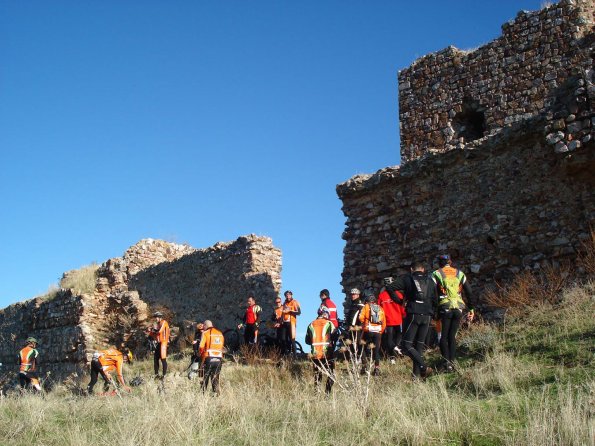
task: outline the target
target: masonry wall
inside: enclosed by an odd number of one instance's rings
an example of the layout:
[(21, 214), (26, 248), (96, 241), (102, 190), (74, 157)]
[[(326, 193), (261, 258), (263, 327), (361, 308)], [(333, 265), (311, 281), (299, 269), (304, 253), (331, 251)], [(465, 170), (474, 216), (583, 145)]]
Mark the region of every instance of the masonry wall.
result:
[[(429, 153), (439, 153), (468, 145), (474, 140), (496, 134), (505, 125), (539, 116), (547, 117), (551, 138), (559, 151), (574, 150), (590, 132), (590, 114), (584, 111), (593, 109), (593, 87), (587, 85), (593, 71), (593, 26), (595, 6), (593, 0), (565, 0), (539, 11), (519, 13), (516, 18), (502, 26), (502, 36), (472, 51), (465, 51), (452, 47), (423, 57), (398, 73), (401, 145), (401, 159), (404, 163)], [(571, 94), (571, 103), (564, 99), (565, 89)]]

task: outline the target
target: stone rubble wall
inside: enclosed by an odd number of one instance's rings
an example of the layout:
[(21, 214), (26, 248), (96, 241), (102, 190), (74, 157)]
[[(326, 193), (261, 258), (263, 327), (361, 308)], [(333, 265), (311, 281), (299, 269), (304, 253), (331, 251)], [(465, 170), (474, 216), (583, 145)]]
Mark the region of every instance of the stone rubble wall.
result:
[(439, 153), (473, 144), (481, 145), (481, 141), (472, 142), (471, 136), (466, 134), (465, 123), (459, 120), (467, 106), (485, 117), (481, 134), (472, 139), (491, 137), (508, 124), (544, 115), (548, 141), (559, 152), (572, 151), (593, 138), (593, 115), (595, 95), (593, 84), (593, 31), (595, 4), (592, 0), (564, 0), (539, 11), (530, 12), (522, 11), (512, 20), (502, 26), (502, 36), (474, 50), (464, 51), (452, 46), (421, 58), (398, 74), (401, 147), (401, 159), (403, 163), (431, 153)]
[(118, 347), (126, 346), (141, 355), (145, 346), (145, 330), (151, 322), (150, 313), (155, 309), (163, 310), (168, 317), (174, 333), (180, 328), (185, 331), (184, 322), (190, 320), (196, 321), (210, 318), (220, 328), (229, 328), (236, 324), (235, 314), (243, 314), (248, 293), (253, 292), (264, 309), (270, 308), (281, 287), (281, 251), (274, 247), (270, 238), (248, 235), (228, 243), (218, 243), (211, 248), (200, 249), (153, 239), (142, 240), (127, 250), (122, 257), (110, 259), (101, 265), (97, 271), (96, 290), (91, 294), (75, 295), (72, 290), (61, 290), (51, 299), (38, 298), (8, 306), (0, 311), (0, 362), (4, 364), (0, 372), (0, 389), (6, 383), (5, 378), (16, 376), (16, 355), (29, 335), (39, 339), (40, 370), (49, 383), (56, 383), (73, 373), (85, 373), (87, 364), (93, 351), (114, 345)]
[[(343, 287), (381, 288), (382, 278), (408, 271), (412, 262), (419, 260), (431, 266), (438, 253), (449, 252), (457, 265), (465, 271), (478, 292), (519, 272), (573, 262), (595, 223), (595, 93), (593, 73), (593, 25), (594, 1), (564, 0), (535, 12), (520, 12), (516, 19), (504, 25), (503, 36), (473, 51), (465, 52), (452, 47), (424, 57), (399, 73), (399, 94), (402, 165), (383, 169), (371, 175), (358, 175), (336, 187), (346, 218)], [(485, 118), (483, 134), (472, 136), (461, 123), (461, 115)]]

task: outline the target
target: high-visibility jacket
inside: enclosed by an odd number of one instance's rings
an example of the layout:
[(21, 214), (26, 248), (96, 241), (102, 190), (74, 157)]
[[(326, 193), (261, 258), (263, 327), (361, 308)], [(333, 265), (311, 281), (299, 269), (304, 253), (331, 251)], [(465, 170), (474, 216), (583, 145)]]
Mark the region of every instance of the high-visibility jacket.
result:
[(434, 271), (432, 275), (436, 282), (440, 291), (438, 306), (440, 308), (451, 310), (454, 309), (464, 309), (466, 306), (462, 296), (462, 291), (466, 281), (466, 276), (462, 271), (449, 265), (447, 265)]
[(19, 355), (19, 372), (31, 372), (35, 371), (36, 367), (36, 361), (38, 356), (38, 352), (36, 349), (29, 346), (27, 346), (20, 350)]
[(200, 344), (199, 351), (201, 357), (202, 363), (208, 358), (223, 358), (224, 338), (222, 332), (213, 327), (211, 327), (203, 332)]
[(283, 311), (283, 307), (282, 305), (278, 307), (276, 307), (274, 308), (274, 312), (272, 318), (273, 321), (276, 322), (282, 322)]
[(119, 379), (123, 382), (123, 368), (124, 356), (121, 352), (116, 349), (108, 349), (98, 352), (99, 356), (98, 360), (102, 368), (103, 372), (107, 374), (109, 378), (110, 373), (115, 371)]
[(262, 310), (260, 306), (256, 305), (253, 305), (248, 307), (245, 313), (244, 318), (243, 320), (244, 324), (252, 324), (256, 323), (259, 319), (260, 314)]
[(329, 320), (333, 325), (336, 329), (338, 327), (337, 310), (336, 304), (329, 298), (327, 296), (321, 303), (319, 310), (322, 310), (324, 306), (328, 310), (329, 314)]
[(166, 320), (162, 320), (157, 335), (156, 339), (158, 343), (165, 344), (169, 343), (170, 335), (170, 330), (168, 322)]
[(386, 318), (381, 306), (377, 304), (379, 322), (376, 323), (371, 320), (372, 311), (370, 303), (367, 303), (362, 310), (359, 317), (362, 324), (363, 331), (373, 333), (383, 333), (386, 327)]
[(296, 322), (296, 316), (290, 312), (295, 312), (300, 313), (301, 311), (299, 303), (294, 299), (290, 300), (292, 301), (285, 300), (283, 307), (283, 322), (291, 322), (294, 326)]
[(331, 321), (324, 318), (318, 318), (311, 323), (308, 327), (305, 340), (306, 344), (311, 345), (311, 353), (313, 358), (318, 359), (322, 359), (330, 352), (329, 347), (331, 343), (331, 335), (334, 330), (334, 326)]

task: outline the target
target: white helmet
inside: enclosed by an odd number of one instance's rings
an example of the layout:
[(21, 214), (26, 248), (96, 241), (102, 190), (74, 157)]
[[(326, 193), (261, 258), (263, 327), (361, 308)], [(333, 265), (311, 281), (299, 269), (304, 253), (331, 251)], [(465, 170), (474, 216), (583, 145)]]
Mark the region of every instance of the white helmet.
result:
[(357, 295), (361, 294), (360, 290), (356, 288), (354, 288), (350, 290), (350, 294), (357, 294)]

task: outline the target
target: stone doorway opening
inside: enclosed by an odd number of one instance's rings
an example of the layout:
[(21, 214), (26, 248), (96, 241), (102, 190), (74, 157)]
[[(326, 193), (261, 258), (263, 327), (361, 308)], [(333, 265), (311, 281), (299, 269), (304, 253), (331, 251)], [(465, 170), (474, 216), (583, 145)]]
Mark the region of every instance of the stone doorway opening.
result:
[(485, 108), (476, 100), (467, 97), (463, 99), (462, 109), (463, 110), (456, 114), (453, 120), (452, 126), (455, 132), (455, 137), (458, 139), (463, 138), (463, 142), (468, 142), (476, 140), (483, 137), (486, 129), (485, 114)]

